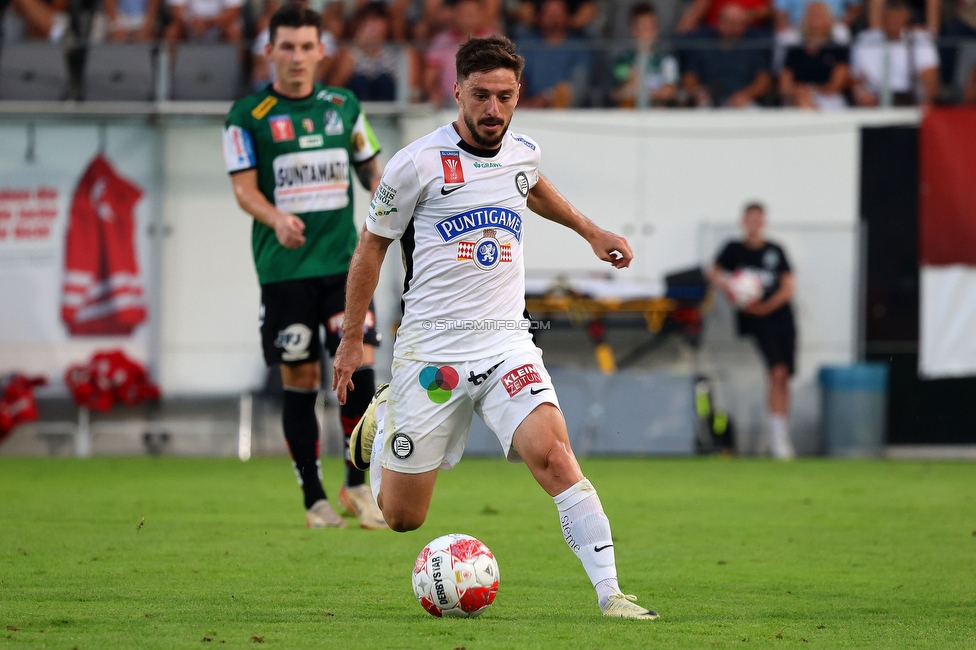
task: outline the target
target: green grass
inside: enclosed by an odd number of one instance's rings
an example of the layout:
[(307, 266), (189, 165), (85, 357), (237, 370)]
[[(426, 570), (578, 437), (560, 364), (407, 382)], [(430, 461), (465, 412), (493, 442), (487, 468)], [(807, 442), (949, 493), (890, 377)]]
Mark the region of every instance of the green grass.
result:
[[(536, 486), (523, 466), (488, 460), (468, 460), (441, 476), (428, 521), (420, 531), (409, 533), (306, 529), (291, 468), (286, 460), (143, 459), (0, 459), (0, 647), (121, 648), (228, 647), (445, 648), (809, 647), (976, 648), (976, 463), (802, 461), (788, 464), (749, 460), (588, 460), (583, 469), (597, 487), (613, 526), (622, 587), (663, 615), (657, 623), (601, 619), (586, 575), (561, 538), (552, 501)], [(426, 542), (447, 532), (466, 532), (486, 541), (498, 558), (502, 580), (496, 603), (478, 620), (439, 620), (426, 614), (412, 596), (409, 577), (413, 559)], [(340, 461), (326, 458), (327, 484), (334, 494), (340, 479)]]

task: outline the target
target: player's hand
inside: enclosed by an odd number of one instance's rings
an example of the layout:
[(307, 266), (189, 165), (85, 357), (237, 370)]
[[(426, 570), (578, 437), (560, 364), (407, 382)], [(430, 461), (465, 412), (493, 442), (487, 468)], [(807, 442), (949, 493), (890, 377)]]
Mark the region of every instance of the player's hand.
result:
[(343, 406), (346, 402), (347, 390), (356, 389), (351, 378), (353, 373), (362, 365), (364, 349), (362, 340), (356, 340), (344, 337), (341, 340), (333, 360), (333, 378), (332, 389), (336, 392), (338, 402)]
[(742, 308), (740, 312), (757, 317), (765, 317), (773, 310), (771, 310), (767, 301), (758, 301), (758, 300)]
[(274, 230), (279, 243), (284, 247), (290, 249), (295, 249), (305, 244), (306, 240), (303, 234), (305, 227), (304, 222), (299, 218), (293, 215), (285, 214), (275, 222)]
[(628, 267), (633, 258), (633, 253), (626, 239), (608, 231), (600, 230), (588, 240), (594, 252), (600, 259), (608, 262), (617, 269)]

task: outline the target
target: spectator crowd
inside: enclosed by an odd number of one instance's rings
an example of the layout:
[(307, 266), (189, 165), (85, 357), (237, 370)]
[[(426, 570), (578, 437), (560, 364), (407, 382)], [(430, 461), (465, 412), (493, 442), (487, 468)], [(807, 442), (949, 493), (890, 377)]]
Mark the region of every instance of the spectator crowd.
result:
[[(304, 0), (323, 15), (325, 56), (317, 75), (323, 83), (352, 88), (364, 101), (403, 100), (445, 106), (453, 104), (454, 54), (468, 35), (508, 34), (526, 58), (520, 105), (530, 107), (732, 107), (788, 106), (816, 110), (837, 110), (852, 106), (929, 105), (938, 102), (976, 103), (976, 0)], [(93, 41), (182, 43), (193, 40), (239, 44), (249, 85), (255, 89), (273, 81), (274, 71), (267, 60), (268, 20), (283, 0), (100, 0), (90, 33)], [(61, 41), (68, 31), (70, 0), (0, 0), (4, 39)]]

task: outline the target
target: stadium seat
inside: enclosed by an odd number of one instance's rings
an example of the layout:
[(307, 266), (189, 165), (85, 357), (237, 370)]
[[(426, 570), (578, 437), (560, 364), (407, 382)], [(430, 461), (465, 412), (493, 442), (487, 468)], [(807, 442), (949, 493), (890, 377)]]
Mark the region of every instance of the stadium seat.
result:
[(180, 101), (219, 101), (236, 99), (240, 94), (242, 83), (242, 76), (238, 45), (215, 43), (199, 44), (181, 44), (175, 55), (173, 63), (172, 99)]
[(5, 45), (0, 52), (0, 100), (14, 100), (55, 101), (63, 99), (68, 87), (68, 76), (63, 46), (47, 43), (17, 43)]
[(153, 49), (152, 44), (100, 44), (89, 47), (85, 69), (85, 99), (97, 101), (150, 101), (154, 98)]

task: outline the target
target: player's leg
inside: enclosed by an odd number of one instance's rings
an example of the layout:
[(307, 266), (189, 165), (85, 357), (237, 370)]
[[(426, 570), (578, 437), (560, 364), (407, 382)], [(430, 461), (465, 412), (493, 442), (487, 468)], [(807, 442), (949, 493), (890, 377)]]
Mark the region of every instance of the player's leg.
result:
[(403, 532), (418, 529), (425, 521), (439, 469), (449, 469), (460, 459), (470, 425), (473, 409), (472, 399), (460, 384), (461, 373), (452, 366), (394, 359), (391, 384), (379, 387), (370, 405), (352, 436), (352, 457), (359, 468), (369, 464), (373, 492), (387, 522), (394, 531)]
[(789, 434), (788, 422), (789, 400), (789, 381), (793, 372), (795, 352), (795, 331), (791, 322), (777, 320), (766, 323), (758, 335), (757, 339), (768, 368), (768, 400), (770, 447), (774, 457), (785, 460), (792, 459), (795, 455)]
[(565, 541), (581, 562), (596, 591), (601, 610), (608, 616), (654, 620), (657, 614), (633, 603), (634, 598), (621, 593), (618, 583), (610, 524), (594, 487), (584, 476), (571, 447), (567, 430), (550, 378), (546, 373), (539, 354), (534, 351), (506, 360), (484, 398), (480, 413), (497, 434), (510, 458), (512, 449), (521, 457), (539, 484), (554, 499)]
[[(379, 344), (380, 338), (374, 327), (375, 320), (371, 304), (367, 317), (367, 328), (364, 334), (364, 349), (363, 364), (352, 374), (353, 388), (347, 391), (346, 403), (340, 406), (340, 417), (344, 438), (345, 479), (340, 491), (340, 499), (347, 510), (355, 514), (362, 528), (381, 529), (387, 526), (366, 482), (365, 472), (355, 466), (350, 457), (350, 436), (369, 406), (376, 388), (374, 367), (375, 349)], [(326, 343), (330, 353), (334, 356), (339, 344), (344, 313), (345, 287), (345, 275), (322, 278), (323, 308), (322, 319), (326, 332)]]
[(432, 498), (437, 476), (439, 470), (435, 469), (418, 474), (408, 474), (387, 469), (382, 469), (382, 479), (377, 500), (385, 518), (391, 529), (398, 532), (406, 532), (418, 529), (425, 521)]
[(299, 484), (302, 488), (306, 513), (306, 522), (309, 527), (345, 527), (345, 522), (329, 506), (321, 481), (321, 471), (319, 461), (319, 427), (315, 412), (315, 407), (321, 381), (318, 326), (318, 320), (312, 308), (316, 292), (307, 280), (294, 281), (262, 285), (262, 319), (261, 328), (265, 359), (269, 365), (279, 364), (283, 386), (282, 420), (283, 428)]

